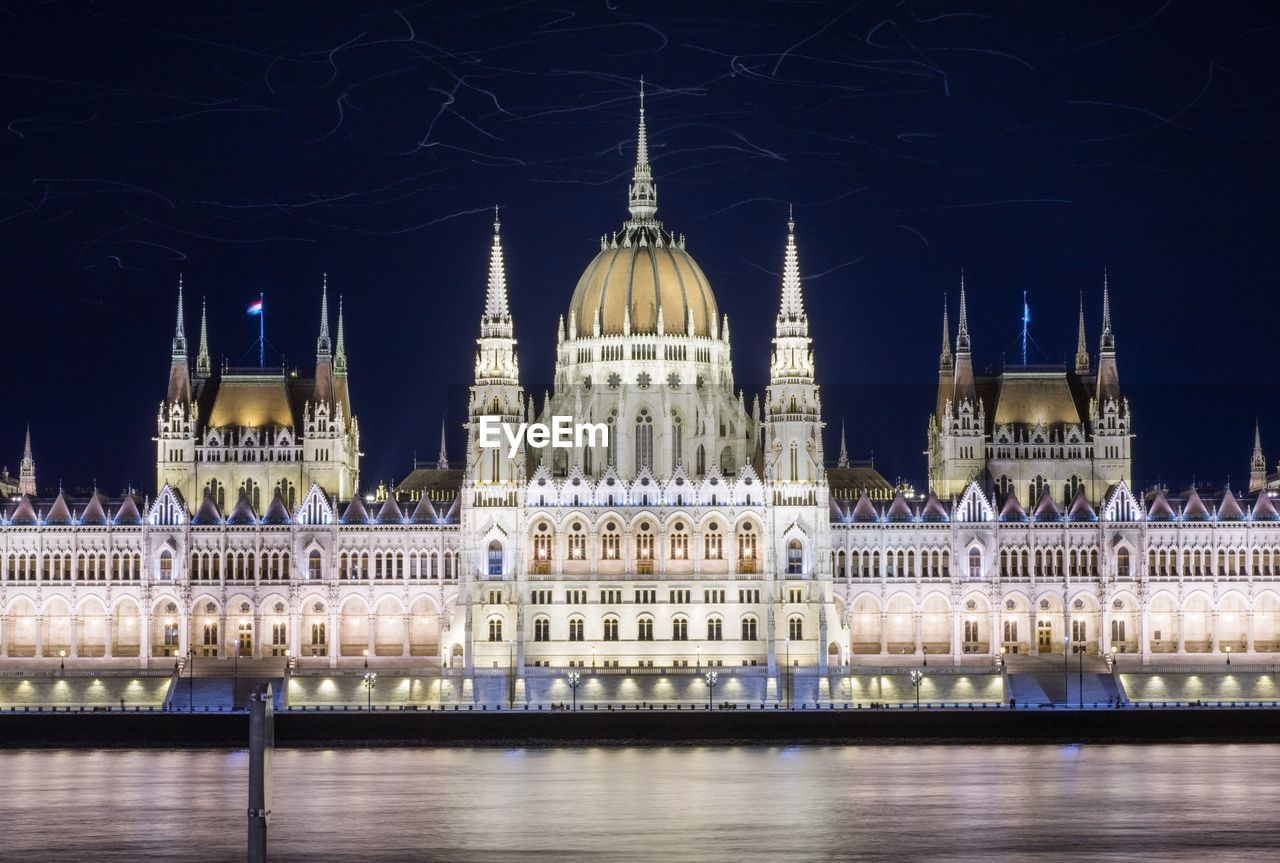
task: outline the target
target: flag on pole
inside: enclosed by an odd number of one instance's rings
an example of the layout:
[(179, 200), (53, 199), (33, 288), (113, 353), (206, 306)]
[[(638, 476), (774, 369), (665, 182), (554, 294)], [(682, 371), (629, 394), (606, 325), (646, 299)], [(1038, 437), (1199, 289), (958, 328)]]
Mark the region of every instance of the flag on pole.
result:
[(261, 315), (263, 312), (263, 300), (260, 298), (254, 301), (248, 306), (247, 313), (249, 315)]

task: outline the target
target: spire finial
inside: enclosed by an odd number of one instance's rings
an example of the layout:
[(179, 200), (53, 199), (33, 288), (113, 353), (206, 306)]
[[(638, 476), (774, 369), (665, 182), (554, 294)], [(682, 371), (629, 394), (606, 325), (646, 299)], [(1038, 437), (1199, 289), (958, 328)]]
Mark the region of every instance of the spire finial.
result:
[(1101, 346), (1103, 350), (1114, 350), (1114, 338), (1112, 330), (1110, 305), (1109, 298), (1109, 282), (1107, 269), (1104, 265), (1104, 280), (1103, 313), (1101, 341)]
[(788, 234), (785, 248), (782, 287), (782, 297), (779, 318), (794, 322), (803, 323), (807, 322), (804, 307), (798, 260), (798, 252), (795, 240), (795, 219), (788, 217)]
[(944, 293), (944, 303), (942, 327), (941, 344), (939, 363), (940, 371), (945, 372), (950, 372), (953, 368), (953, 361), (950, 344), (949, 315), (948, 305), (946, 296)]
[(839, 453), (837, 461), (837, 468), (847, 468), (849, 465), (846, 442), (845, 422), (842, 417)]
[(180, 358), (185, 359), (187, 351), (187, 343), (185, 337), (185, 326), (183, 277), (180, 272), (178, 282), (178, 294), (176, 318), (175, 333), (172, 345), (172, 353), (175, 359)]
[(640, 84), (639, 103), (639, 116), (636, 153), (636, 162), (629, 192), (629, 208), (633, 222), (651, 223), (656, 212), (656, 187), (652, 180), (649, 156), (645, 115), (643, 77)]
[(491, 335), (510, 337), (511, 316), (509, 310), (504, 261), (497, 206), (495, 206), (494, 234), (490, 255), (488, 278), (482, 327), (482, 336)]
[(19, 470), (19, 494), (34, 496), (36, 494), (35, 465), (33, 457), (31, 444), (30, 423), (27, 424), (24, 446), (24, 451)]
[(347, 370), (347, 360), (345, 350), (343, 296), (340, 294), (335, 348), (333, 360), (333, 367), (335, 374), (345, 374)]
[(962, 268), (960, 276), (960, 290), (958, 330), (956, 344), (956, 353), (968, 353), (970, 349), (970, 341), (967, 318), (967, 307), (965, 277), (965, 273)]
[(203, 377), (208, 377), (211, 372), (211, 367), (208, 349), (206, 300), (202, 296), (199, 347), (196, 363), (196, 374)]
[(446, 422), (442, 416), (440, 438), (440, 444), (437, 465), (437, 470), (447, 470), (449, 466), (446, 447)]
[(1086, 344), (1085, 321), (1083, 303), (1083, 292), (1080, 292), (1077, 348), (1075, 360), (1075, 367), (1077, 375), (1088, 375), (1090, 362)]
[(322, 272), (322, 294), (321, 313), (320, 332), (317, 342), (317, 357), (329, 357), (331, 353), (331, 345), (328, 320), (329, 311), (327, 297), (327, 272)]

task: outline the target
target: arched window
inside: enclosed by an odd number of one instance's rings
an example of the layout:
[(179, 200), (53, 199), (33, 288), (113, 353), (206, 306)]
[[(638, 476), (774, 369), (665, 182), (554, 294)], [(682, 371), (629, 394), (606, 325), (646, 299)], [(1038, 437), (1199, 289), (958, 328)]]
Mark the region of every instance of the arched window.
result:
[(710, 617), (707, 622), (707, 640), (714, 641), (718, 641), (723, 639), (723, 623), (721, 618), (717, 617)]
[(689, 558), (689, 538), (686, 529), (686, 525), (683, 521), (677, 520), (672, 524), (672, 531), (669, 536), (670, 557), (674, 560), (685, 560)]
[(495, 617), (489, 619), (488, 626), (488, 640), (491, 642), (499, 642), (503, 640), (503, 622), (501, 618)]
[(534, 642), (546, 642), (550, 640), (550, 619), (543, 617), (534, 620)]
[(788, 625), (788, 635), (789, 639), (794, 641), (803, 639), (803, 618), (798, 615), (789, 618)]
[(318, 550), (312, 550), (308, 556), (308, 578), (311, 580), (320, 580), (322, 577), (322, 565), (321, 556)]
[(707, 524), (704, 536), (704, 558), (708, 560), (723, 560), (723, 537), (720, 524), (714, 520)]
[(500, 576), (503, 572), (503, 553), (501, 543), (497, 540), (492, 540), (488, 547), (488, 574), (491, 576)]
[(672, 409), (671, 414), (671, 425), (670, 429), (671, 441), (671, 464), (672, 468), (682, 463), (682, 421), (678, 412)]
[(801, 574), (803, 571), (803, 548), (801, 543), (798, 539), (794, 539), (789, 542), (787, 547), (786, 570), (786, 574)]
[(603, 622), (603, 641), (619, 641), (619, 622), (617, 618), (613, 617), (606, 617)]
[(638, 629), (637, 640), (642, 641), (654, 641), (654, 620), (650, 617), (641, 617), (638, 622)]
[(1048, 480), (1042, 476), (1036, 476), (1029, 484), (1028, 508), (1037, 503), (1045, 491), (1048, 487)]
[(700, 476), (704, 475), (706, 472), (706, 465), (705, 450), (704, 446), (700, 444), (696, 451), (696, 474)]
[(636, 420), (635, 429), (635, 470), (637, 474), (645, 468), (653, 470), (653, 424), (648, 409), (642, 408)]
[(741, 622), (741, 638), (745, 641), (753, 641), (758, 640), (758, 626), (756, 617), (747, 616), (743, 618)]
[(1117, 551), (1116, 558), (1116, 572), (1117, 578), (1126, 579), (1130, 577), (1130, 558), (1129, 551), (1125, 548), (1121, 548)]
[(617, 531), (619, 527), (615, 521), (610, 521), (605, 524), (605, 530), (601, 537), (601, 557), (605, 560), (616, 560), (620, 558), (620, 537)]
[(687, 618), (681, 617), (677, 617), (673, 619), (672, 625), (673, 629), (672, 634), (672, 640), (677, 641), (688, 641), (688, 622)]
[(171, 580), (173, 576), (173, 555), (168, 549), (161, 552), (159, 560), (159, 576), (161, 580)]
[(736, 464), (733, 452), (730, 446), (725, 446), (722, 450), (720, 457), (720, 469), (723, 475), (728, 476), (732, 476), (736, 470)]
[(569, 620), (569, 641), (574, 642), (580, 642), (584, 640), (584, 620), (580, 617), (574, 617)]
[(205, 494), (212, 498), (219, 511), (223, 511), (225, 506), (225, 487), (218, 479), (210, 479), (205, 488)]
[(252, 479), (246, 479), (242, 488), (245, 496), (253, 508), (255, 512), (261, 512), (260, 501), (260, 485)]
[(982, 555), (978, 548), (973, 548), (969, 550), (968, 558), (969, 578), (982, 578)]
[(283, 502), (290, 513), (293, 513), (296, 505), (296, 487), (289, 479), (282, 479), (276, 484)]

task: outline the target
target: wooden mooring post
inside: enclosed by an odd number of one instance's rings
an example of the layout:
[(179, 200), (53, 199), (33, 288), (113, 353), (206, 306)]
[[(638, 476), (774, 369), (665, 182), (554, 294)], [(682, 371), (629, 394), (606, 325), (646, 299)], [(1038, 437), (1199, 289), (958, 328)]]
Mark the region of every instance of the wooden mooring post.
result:
[(248, 803), (248, 839), (247, 860), (251, 863), (267, 863), (267, 836), (270, 817), (271, 776), (274, 741), (273, 702), (271, 684), (266, 683), (250, 696), (249, 796)]

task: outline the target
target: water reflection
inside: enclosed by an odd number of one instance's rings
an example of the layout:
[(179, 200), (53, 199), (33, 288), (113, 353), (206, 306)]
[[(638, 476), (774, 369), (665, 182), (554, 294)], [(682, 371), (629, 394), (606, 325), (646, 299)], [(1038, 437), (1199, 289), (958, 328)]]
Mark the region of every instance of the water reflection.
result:
[[(1205, 860), (1275, 860), (1280, 841), (1263, 816), (1280, 805), (1280, 746), (1189, 745), (1185, 746), (822, 747), (283, 750), (276, 753), (271, 850), (272, 860), (405, 860), (486, 861), (603, 859), (628, 861), (993, 860)], [(0, 775), (5, 777), (0, 859), (101, 861), (244, 859), (246, 755), (243, 751), (63, 751), (0, 752)]]

